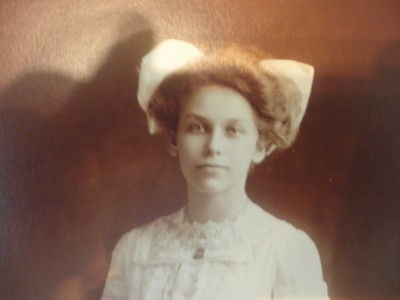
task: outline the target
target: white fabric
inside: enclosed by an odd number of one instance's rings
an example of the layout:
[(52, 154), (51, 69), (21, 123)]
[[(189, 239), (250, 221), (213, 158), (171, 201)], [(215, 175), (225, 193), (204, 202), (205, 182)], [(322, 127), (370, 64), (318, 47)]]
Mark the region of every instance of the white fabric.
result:
[[(162, 217), (147, 225), (133, 230), (123, 236), (114, 250), (109, 273), (102, 299), (260, 299), (328, 299), (326, 285), (323, 280), (319, 256), (315, 245), (306, 234), (287, 223), (272, 216), (250, 201), (246, 209), (235, 220), (220, 223), (210, 222), (203, 224), (190, 222), (185, 218), (184, 208), (169, 216)], [(200, 246), (205, 248), (204, 258), (194, 259), (193, 255)]]
[(189, 43), (184, 41), (172, 39), (168, 39), (160, 43), (145, 56), (144, 56), (142, 60), (139, 74), (138, 91), (138, 101), (140, 106), (146, 113), (150, 135), (160, 131), (159, 126), (154, 118), (148, 114), (148, 105), (153, 94), (159, 85), (167, 76), (190, 63), (203, 55), (200, 49)]

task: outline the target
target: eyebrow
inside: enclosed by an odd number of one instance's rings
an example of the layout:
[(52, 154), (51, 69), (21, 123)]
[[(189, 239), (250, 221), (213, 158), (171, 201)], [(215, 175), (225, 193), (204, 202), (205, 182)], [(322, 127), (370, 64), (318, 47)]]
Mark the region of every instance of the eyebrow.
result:
[[(203, 121), (209, 122), (211, 120), (206, 117), (198, 114), (193, 113), (189, 113), (185, 115), (184, 114), (183, 119), (184, 121), (191, 118), (197, 119)], [(233, 122), (246, 122), (250, 121), (248, 119), (238, 118), (229, 118), (224, 121)]]

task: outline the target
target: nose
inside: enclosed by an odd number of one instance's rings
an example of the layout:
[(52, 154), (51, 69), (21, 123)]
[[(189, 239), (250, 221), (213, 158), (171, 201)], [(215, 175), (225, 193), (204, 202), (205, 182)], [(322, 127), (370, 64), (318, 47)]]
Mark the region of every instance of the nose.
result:
[(206, 153), (209, 155), (216, 155), (214, 154), (220, 155), (222, 152), (223, 147), (224, 143), (224, 136), (221, 130), (217, 128), (216, 128), (209, 133), (208, 144), (207, 142)]

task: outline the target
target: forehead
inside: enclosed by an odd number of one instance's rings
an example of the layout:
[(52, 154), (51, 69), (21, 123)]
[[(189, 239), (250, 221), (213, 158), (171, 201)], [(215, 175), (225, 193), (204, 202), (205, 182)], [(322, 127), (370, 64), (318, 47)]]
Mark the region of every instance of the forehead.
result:
[(254, 112), (251, 106), (245, 97), (238, 92), (230, 88), (218, 85), (205, 85), (193, 94), (187, 99), (182, 104), (180, 113), (182, 117), (186, 115), (197, 115), (209, 119), (241, 119), (254, 121)]

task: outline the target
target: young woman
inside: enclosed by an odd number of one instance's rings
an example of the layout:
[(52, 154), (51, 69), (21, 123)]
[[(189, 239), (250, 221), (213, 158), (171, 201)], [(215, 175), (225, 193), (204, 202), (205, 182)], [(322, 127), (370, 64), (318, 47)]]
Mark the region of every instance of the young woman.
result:
[(187, 185), (187, 205), (172, 215), (162, 217), (145, 226), (134, 229), (122, 237), (114, 250), (108, 278), (103, 295), (104, 299), (327, 299), (327, 288), (323, 280), (320, 261), (316, 247), (306, 234), (265, 211), (250, 200), (244, 189), (250, 168), (261, 162), (273, 151), (289, 147), (295, 138), (306, 108), (312, 84), (313, 70), (311, 66), (294, 61), (265, 58), (255, 51), (250, 52), (232, 48), (205, 54), (193, 45), (179, 40), (168, 40), (161, 43), (143, 58), (140, 73), (138, 96), (139, 102), (147, 116), (150, 133), (165, 132), (169, 139), (167, 147), (170, 154), (177, 157)]

